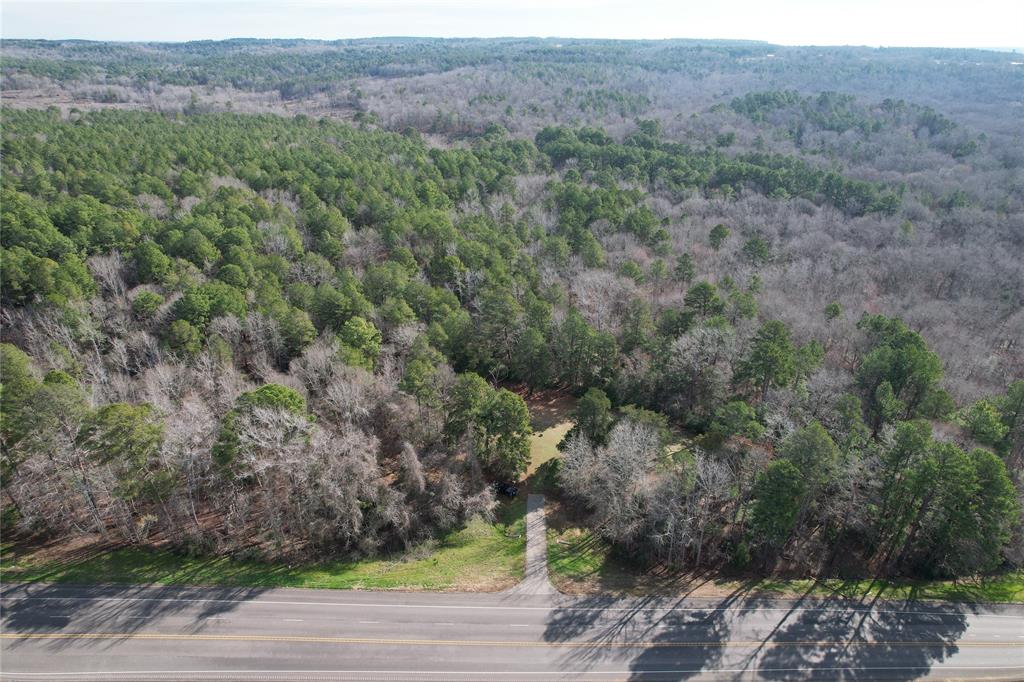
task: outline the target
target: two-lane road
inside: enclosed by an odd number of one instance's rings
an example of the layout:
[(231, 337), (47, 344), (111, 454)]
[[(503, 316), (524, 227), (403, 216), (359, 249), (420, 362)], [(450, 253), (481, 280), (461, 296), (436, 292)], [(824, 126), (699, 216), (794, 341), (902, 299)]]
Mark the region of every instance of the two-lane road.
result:
[(676, 680), (696, 678), (825, 679), (1024, 678), (1024, 609), (1013, 607), (910, 606), (811, 600), (788, 602), (728, 598), (717, 600), (574, 598), (546, 595), (397, 593), (120, 586), (88, 587), (34, 585), (5, 587), (0, 598), (0, 668), (3, 680), (141, 679), (170, 680), (217, 679), (263, 680), (414, 679), (597, 679)]

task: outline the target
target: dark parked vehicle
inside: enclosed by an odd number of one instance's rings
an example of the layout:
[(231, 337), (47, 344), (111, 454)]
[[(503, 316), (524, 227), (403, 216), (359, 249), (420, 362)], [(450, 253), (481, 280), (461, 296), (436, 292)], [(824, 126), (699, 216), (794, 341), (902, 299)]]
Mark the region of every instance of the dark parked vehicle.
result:
[(492, 488), (496, 494), (506, 496), (510, 498), (515, 498), (518, 493), (518, 486), (511, 482), (496, 482), (492, 484)]

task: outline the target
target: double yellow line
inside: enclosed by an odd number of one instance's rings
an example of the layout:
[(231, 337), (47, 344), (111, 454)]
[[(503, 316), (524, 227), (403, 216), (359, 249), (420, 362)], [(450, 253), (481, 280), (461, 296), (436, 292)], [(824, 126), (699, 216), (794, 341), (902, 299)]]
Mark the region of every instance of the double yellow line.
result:
[(159, 633), (1, 633), (0, 640), (115, 640), (212, 641), (304, 643), (347, 645), (453, 646), (574, 648), (585, 649), (614, 648), (633, 648), (646, 649), (657, 648), (740, 647), (824, 647), (837, 645), (908, 647), (1024, 647), (1024, 643), (980, 641), (973, 642), (911, 641), (844, 641), (810, 640), (778, 641), (639, 641), (635, 642), (527, 641), (412, 639), (326, 637), (273, 635), (163, 634)]

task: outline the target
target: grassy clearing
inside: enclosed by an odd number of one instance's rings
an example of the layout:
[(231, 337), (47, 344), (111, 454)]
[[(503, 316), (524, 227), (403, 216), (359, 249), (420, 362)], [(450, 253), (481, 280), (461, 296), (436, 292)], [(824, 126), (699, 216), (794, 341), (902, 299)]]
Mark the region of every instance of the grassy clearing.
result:
[(559, 590), (566, 593), (584, 593), (607, 592), (639, 594), (660, 592), (650, 584), (651, 578), (614, 556), (608, 543), (585, 529), (561, 524), (558, 514), (549, 514), (548, 543), (548, 566), (550, 579)]
[(495, 591), (509, 587), (523, 579), (525, 557), (525, 499), (502, 504), (496, 524), (475, 519), (465, 528), (429, 545), (416, 548), (405, 556), (347, 562), (338, 561), (292, 566), (222, 557), (204, 558), (189, 557), (162, 550), (135, 548), (118, 549), (79, 560), (34, 562), (31, 554), (17, 551), (9, 545), (3, 547), (0, 576), (3, 581), (35, 581), (89, 583), (129, 583), (363, 589)]
[(527, 470), (527, 477), (531, 476), (544, 464), (560, 455), (557, 446), (573, 426), (573, 422), (565, 421), (556, 424), (547, 429), (533, 434), (530, 438), (531, 461)]
[(743, 579), (721, 578), (642, 569), (614, 555), (607, 543), (585, 530), (570, 526), (553, 525), (548, 532), (549, 574), (554, 584), (563, 592), (580, 594), (610, 592), (639, 595), (688, 595), (705, 597), (746, 595), (759, 598), (836, 597), (860, 599), (917, 600), (935, 600), (963, 602), (1024, 603), (1024, 570), (997, 576), (956, 581), (906, 581), (829, 579), (825, 580)]
[(579, 528), (570, 528), (560, 531), (553, 528), (548, 528), (548, 557), (550, 577), (560, 589), (572, 592), (570, 583), (582, 583), (596, 579), (606, 578), (612, 563), (607, 544), (592, 534)]
[(572, 396), (554, 391), (542, 391), (526, 398), (531, 414), (531, 422), (534, 432), (530, 439), (530, 448), (531, 458), (526, 473), (527, 488), (532, 493), (549, 493), (555, 490), (555, 474), (557, 461), (560, 456), (557, 446), (573, 426), (571, 416), (575, 408), (575, 400)]

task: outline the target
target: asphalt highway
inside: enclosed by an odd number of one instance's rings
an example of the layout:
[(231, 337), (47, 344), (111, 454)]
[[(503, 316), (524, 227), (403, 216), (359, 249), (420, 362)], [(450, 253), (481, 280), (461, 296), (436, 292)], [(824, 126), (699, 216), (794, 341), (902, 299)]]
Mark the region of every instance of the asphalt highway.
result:
[(117, 586), (10, 585), (0, 590), (0, 677), (4, 680), (512, 680), (585, 679), (608, 680), (761, 679), (911, 680), (916, 679), (1024, 679), (1024, 608), (851, 602), (843, 600), (755, 601), (739, 595), (714, 600), (573, 598), (557, 595), (346, 592), (323, 590)]

